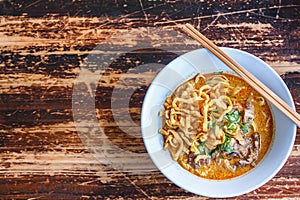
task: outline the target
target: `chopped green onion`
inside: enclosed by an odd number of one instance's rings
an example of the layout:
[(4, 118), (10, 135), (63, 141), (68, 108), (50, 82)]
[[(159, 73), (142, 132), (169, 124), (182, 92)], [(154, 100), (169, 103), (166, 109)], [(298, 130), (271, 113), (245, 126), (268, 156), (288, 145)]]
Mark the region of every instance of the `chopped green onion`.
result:
[(234, 151), (234, 146), (230, 145), (232, 139), (230, 135), (228, 134), (226, 134), (226, 137), (224, 143), (223, 143), (219, 145), (218, 144), (218, 148), (219, 150), (223, 149), (228, 153), (230, 154), (231, 153)]
[(234, 151), (234, 147), (230, 145), (227, 145), (225, 149), (228, 154), (229, 152), (229, 154), (233, 152)]
[(237, 110), (232, 111), (234, 112), (228, 112), (224, 117), (228, 122), (233, 123), (237, 123), (239, 122), (241, 118), (241, 113)]
[(243, 133), (248, 133), (250, 130), (250, 126), (253, 124), (250, 122), (244, 124), (240, 124), (241, 130), (242, 128)]
[(237, 124), (233, 123), (229, 123), (228, 125), (227, 123), (227, 130), (236, 130), (237, 128)]

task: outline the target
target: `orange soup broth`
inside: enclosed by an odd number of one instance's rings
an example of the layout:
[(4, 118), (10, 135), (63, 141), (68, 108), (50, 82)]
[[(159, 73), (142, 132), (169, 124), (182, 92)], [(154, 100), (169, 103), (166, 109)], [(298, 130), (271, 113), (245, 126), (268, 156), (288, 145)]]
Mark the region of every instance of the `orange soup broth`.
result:
[[(259, 151), (258, 157), (257, 164), (262, 160), (264, 156), (267, 152), (270, 146), (274, 132), (272, 114), (269, 106), (267, 102), (262, 106), (254, 102), (254, 122), (257, 127), (256, 131), (260, 133), (261, 137), (261, 147)], [(184, 168), (194, 174), (201, 177), (209, 179), (220, 180), (228, 179), (236, 177), (246, 173), (255, 167), (248, 165), (242, 167), (237, 167), (235, 172), (231, 172), (219, 165), (216, 161), (212, 160), (209, 165), (201, 165), (199, 169), (192, 168), (188, 163), (188, 157), (186, 154), (181, 161), (178, 160), (179, 164)], [(226, 94), (231, 98), (234, 99), (233, 104), (239, 104), (245, 108), (246, 103), (246, 99), (252, 94), (254, 98), (262, 96), (257, 92), (242, 79), (241, 78), (231, 74), (224, 73), (222, 74), (228, 78), (230, 86), (233, 88), (242, 87), (242, 89), (236, 94), (230, 93)], [(211, 76), (214, 74), (204, 74), (206, 78)], [(255, 131), (253, 129), (247, 134), (250, 135)]]

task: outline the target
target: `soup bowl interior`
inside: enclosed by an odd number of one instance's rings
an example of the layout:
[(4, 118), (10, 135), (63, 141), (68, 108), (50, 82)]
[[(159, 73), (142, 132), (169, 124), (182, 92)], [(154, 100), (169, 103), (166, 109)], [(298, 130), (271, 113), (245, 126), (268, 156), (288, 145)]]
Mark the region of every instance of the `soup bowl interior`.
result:
[[(296, 134), (296, 125), (292, 122), (282, 113), (277, 108), (270, 104), (271, 109), (275, 126), (273, 140), (268, 151), (262, 160), (257, 166), (245, 174), (232, 179), (220, 180), (212, 180), (201, 178), (185, 170), (175, 161), (171, 157), (168, 151), (163, 150), (164, 141), (162, 136), (158, 131), (162, 126), (161, 118), (158, 113), (163, 108), (163, 104), (165, 100), (179, 85), (195, 75), (197, 73), (209, 73), (221, 71), (234, 74), (234, 72), (205, 49), (198, 49), (185, 54), (177, 58), (167, 65), (156, 77), (151, 84), (144, 99), (141, 118), (141, 123), (142, 135), (146, 149), (153, 162), (157, 167), (167, 178), (178, 186), (191, 192), (200, 195), (210, 197), (230, 197), (244, 194), (256, 189), (270, 180), (282, 167), (286, 161), (292, 149)], [(258, 58), (246, 52), (230, 48), (221, 48), (225, 52), (272, 90), (295, 110), (293, 101), (288, 89), (283, 81), (277, 73), (267, 64)]]

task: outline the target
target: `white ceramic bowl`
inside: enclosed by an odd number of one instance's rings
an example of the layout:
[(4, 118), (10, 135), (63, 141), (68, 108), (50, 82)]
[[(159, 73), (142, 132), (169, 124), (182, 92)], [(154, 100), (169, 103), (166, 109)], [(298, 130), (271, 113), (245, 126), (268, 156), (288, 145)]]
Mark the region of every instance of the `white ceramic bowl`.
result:
[[(230, 197), (244, 194), (256, 189), (264, 184), (272, 178), (282, 167), (286, 161), (292, 149), (296, 134), (296, 125), (294, 124), (276, 108), (271, 105), (272, 110), (275, 123), (275, 133), (271, 147), (261, 162), (253, 169), (249, 172), (241, 176), (232, 179), (224, 180), (210, 180), (198, 177), (182, 168), (177, 162), (173, 161), (168, 151), (163, 151), (163, 136), (157, 132), (161, 127), (161, 119), (158, 113), (163, 108), (163, 104), (167, 96), (171, 94), (176, 87), (199, 72), (202, 73), (207, 73), (219, 71), (229, 72), (234, 73), (230, 69), (206, 49), (198, 49), (185, 54), (177, 58), (167, 65), (155, 78), (149, 88), (145, 97), (142, 110), (141, 121), (142, 135), (147, 150), (152, 160), (157, 167), (167, 178), (180, 187), (185, 189), (193, 193), (209, 197)], [(293, 101), (288, 89), (283, 81), (277, 73), (267, 64), (258, 58), (250, 54), (240, 50), (229, 48), (221, 48), (225, 52), (272, 90), (295, 110)]]

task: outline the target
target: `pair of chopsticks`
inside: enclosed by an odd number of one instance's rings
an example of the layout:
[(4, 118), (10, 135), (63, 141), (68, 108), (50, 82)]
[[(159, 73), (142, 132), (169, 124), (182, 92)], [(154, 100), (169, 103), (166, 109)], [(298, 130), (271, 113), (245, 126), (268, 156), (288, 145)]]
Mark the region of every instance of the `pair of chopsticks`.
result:
[(219, 48), (211, 41), (194, 28), (191, 24), (187, 24), (182, 27), (184, 31), (197, 41), (204, 47), (214, 54), (214, 55), (234, 71), (239, 75), (251, 86), (265, 98), (268, 100), (299, 127), (300, 127), (300, 115), (296, 112), (286, 103), (272, 91), (254, 76), (230, 57), (223, 51)]

